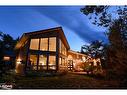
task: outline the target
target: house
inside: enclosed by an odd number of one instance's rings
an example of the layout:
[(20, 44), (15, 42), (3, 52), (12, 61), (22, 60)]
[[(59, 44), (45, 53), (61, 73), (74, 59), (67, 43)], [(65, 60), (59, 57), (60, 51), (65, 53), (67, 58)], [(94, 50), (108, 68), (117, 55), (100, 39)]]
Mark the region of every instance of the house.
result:
[(87, 56), (86, 55), (79, 52), (73, 51), (74, 50), (69, 50), (68, 53), (68, 70), (73, 71), (73, 70), (78, 71), (80, 71), (84, 70), (80, 67), (82, 63), (86, 61)]
[(76, 65), (77, 64), (82, 62), (85, 61), (86, 57), (86, 55), (82, 54), (81, 53), (70, 50), (70, 47), (63, 31), (61, 27), (55, 27), (57, 28), (53, 28), (44, 30), (35, 31), (35, 32), (24, 33), (17, 44), (16, 44), (15, 48), (16, 54), (16, 72), (19, 73), (24, 73), (24, 72), (29, 70), (42, 71), (50, 71), (54, 72), (63, 71), (72, 71), (75, 69)]

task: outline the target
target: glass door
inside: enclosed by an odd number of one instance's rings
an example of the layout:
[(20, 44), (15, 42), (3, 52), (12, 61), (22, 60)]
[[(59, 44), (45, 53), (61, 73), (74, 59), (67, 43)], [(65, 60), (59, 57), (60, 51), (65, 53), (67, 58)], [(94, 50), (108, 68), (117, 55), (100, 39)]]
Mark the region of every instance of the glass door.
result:
[(39, 59), (38, 70), (47, 70), (47, 55), (39, 55)]
[(33, 70), (37, 70), (37, 55), (34, 55), (30, 54), (30, 59), (28, 63), (28, 68), (32, 69)]

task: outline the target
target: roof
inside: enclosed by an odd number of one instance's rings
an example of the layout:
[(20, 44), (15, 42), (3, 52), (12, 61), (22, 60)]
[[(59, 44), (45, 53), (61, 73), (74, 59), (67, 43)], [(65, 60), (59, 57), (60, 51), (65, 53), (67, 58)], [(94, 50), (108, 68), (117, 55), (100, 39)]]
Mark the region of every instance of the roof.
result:
[(87, 55), (80, 53), (82, 52), (78, 52), (71, 50), (68, 51), (68, 52), (79, 55), (85, 56)]
[(69, 50), (70, 48), (70, 47), (67, 40), (62, 28), (63, 27), (57, 27), (48, 29), (42, 30), (40, 30), (32, 32), (28, 32), (23, 34), (17, 43), (15, 47), (15, 49), (19, 49), (30, 37), (32, 35), (37, 35), (42, 34), (48, 32), (52, 32), (50, 31), (56, 32), (54, 30), (59, 30), (57, 32), (60, 32), (60, 36), (61, 34), (64, 38), (65, 44)]

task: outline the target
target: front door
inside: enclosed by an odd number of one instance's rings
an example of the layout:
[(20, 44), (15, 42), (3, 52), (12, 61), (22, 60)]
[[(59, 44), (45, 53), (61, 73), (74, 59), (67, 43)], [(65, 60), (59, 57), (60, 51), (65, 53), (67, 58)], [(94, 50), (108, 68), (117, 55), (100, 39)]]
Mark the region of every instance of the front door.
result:
[(68, 60), (68, 70), (71, 71), (73, 70), (73, 60)]

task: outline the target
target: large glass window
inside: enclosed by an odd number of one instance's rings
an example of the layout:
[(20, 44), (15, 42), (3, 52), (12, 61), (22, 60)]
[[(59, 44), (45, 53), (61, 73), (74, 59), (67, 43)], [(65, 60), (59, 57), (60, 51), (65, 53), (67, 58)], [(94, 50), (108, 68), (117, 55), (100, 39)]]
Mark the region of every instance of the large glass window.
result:
[(49, 57), (49, 61), (48, 64), (49, 62), (48, 66), (49, 64), (49, 69), (55, 70), (56, 68), (56, 56), (50, 55)]
[(64, 54), (64, 45), (62, 41), (61, 44), (61, 53)]
[(66, 55), (67, 54), (66, 51), (67, 51), (65, 46), (64, 45), (62, 41), (61, 44), (62, 54)]
[(48, 49), (48, 38), (41, 38), (40, 46), (40, 50), (47, 51)]
[(52, 37), (50, 38), (49, 39), (49, 51), (56, 51), (56, 37)]
[(61, 38), (59, 41), (59, 51), (61, 54)]
[(37, 70), (37, 55), (30, 55), (30, 59), (29, 63), (28, 63), (30, 67), (32, 67), (33, 70)]
[(60, 56), (59, 61), (59, 65), (62, 65), (62, 58)]
[(40, 55), (39, 58), (39, 65), (38, 69), (41, 70), (46, 70), (47, 68), (46, 63), (47, 65), (47, 56), (45, 55)]
[(65, 58), (62, 58), (62, 65), (65, 66)]
[(34, 50), (38, 50), (39, 44), (39, 39), (31, 39), (30, 45), (30, 49)]

